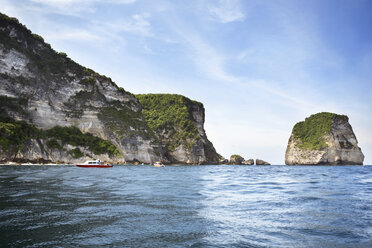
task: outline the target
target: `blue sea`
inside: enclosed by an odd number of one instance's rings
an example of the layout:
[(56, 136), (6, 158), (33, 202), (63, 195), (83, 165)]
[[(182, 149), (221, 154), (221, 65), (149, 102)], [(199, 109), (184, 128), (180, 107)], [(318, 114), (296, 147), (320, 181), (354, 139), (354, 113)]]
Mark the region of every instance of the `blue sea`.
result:
[(0, 166), (0, 247), (372, 247), (372, 166), (234, 166), (230, 165), (218, 166), (169, 166), (162, 168), (134, 166), (116, 166), (112, 168), (80, 168), (73, 166)]

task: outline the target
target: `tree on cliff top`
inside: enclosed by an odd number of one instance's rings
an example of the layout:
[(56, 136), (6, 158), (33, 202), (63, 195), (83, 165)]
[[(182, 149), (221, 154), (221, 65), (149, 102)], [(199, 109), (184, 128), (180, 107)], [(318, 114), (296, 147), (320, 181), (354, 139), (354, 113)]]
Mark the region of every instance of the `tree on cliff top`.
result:
[(310, 150), (318, 150), (326, 147), (327, 146), (323, 137), (331, 132), (332, 124), (335, 118), (346, 118), (348, 121), (348, 117), (344, 115), (338, 115), (333, 113), (325, 112), (320, 113), (314, 114), (307, 118), (303, 121), (297, 123), (294, 127), (292, 133), (294, 138), (299, 141), (299, 148)]

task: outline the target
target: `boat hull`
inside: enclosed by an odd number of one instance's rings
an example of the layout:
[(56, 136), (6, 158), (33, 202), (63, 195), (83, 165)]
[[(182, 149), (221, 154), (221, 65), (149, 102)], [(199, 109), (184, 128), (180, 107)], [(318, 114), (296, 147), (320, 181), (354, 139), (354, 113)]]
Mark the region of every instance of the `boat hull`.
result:
[(91, 165), (87, 164), (89, 165), (80, 164), (80, 165), (78, 164), (76, 165), (77, 167), (90, 168), (94, 167), (99, 168), (110, 168), (114, 166), (112, 165)]

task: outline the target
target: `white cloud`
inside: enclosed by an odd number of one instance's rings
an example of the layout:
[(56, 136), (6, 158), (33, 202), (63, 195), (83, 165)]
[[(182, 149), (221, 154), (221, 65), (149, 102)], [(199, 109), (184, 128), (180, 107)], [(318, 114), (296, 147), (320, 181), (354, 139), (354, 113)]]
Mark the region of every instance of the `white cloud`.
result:
[(117, 27), (119, 31), (129, 32), (142, 35), (145, 36), (151, 36), (151, 27), (150, 23), (147, 19), (151, 16), (150, 15), (145, 13), (146, 14), (136, 14), (132, 16), (130, 20), (127, 20), (121, 23)]
[(194, 62), (199, 70), (203, 72), (209, 77), (215, 80), (223, 81), (228, 82), (233, 82), (238, 80), (237, 78), (225, 72), (225, 59), (223, 55), (218, 53), (215, 49), (196, 35), (189, 34), (185, 34), (181, 33), (184, 39), (189, 47), (193, 51), (193, 55), (192, 57)]
[(33, 9), (38, 10), (42, 13), (56, 13), (64, 15), (79, 16), (83, 13), (92, 13), (96, 12), (97, 8), (96, 8), (95, 4), (99, 3), (112, 4), (118, 4), (118, 5), (134, 3), (136, 0), (30, 0), (29, 8)]
[[(25, 3), (22, 8), (17, 8), (16, 3), (6, 0), (0, 0), (3, 4), (7, 14), (18, 17), (22, 21), (33, 24), (29, 26), (34, 32), (44, 36), (45, 40), (49, 42), (54, 41), (81, 41), (94, 44), (94, 42), (106, 42), (120, 46), (124, 45), (128, 35), (122, 35), (125, 33), (142, 37), (149, 37), (161, 40), (161, 38), (155, 36), (152, 32), (152, 27), (150, 21), (151, 15), (147, 13), (137, 13), (122, 17), (114, 17), (108, 20), (103, 21), (86, 15), (86, 13), (93, 13), (97, 11), (95, 3), (128, 4), (133, 3), (137, 0), (43, 0), (30, 0)], [(78, 17), (80, 22), (77, 26), (73, 26), (59, 20), (56, 21), (50, 18), (49, 14), (58, 14)], [(142, 40), (144, 49), (150, 54), (151, 46)]]
[(22, 8), (20, 8), (13, 2), (15, 1), (7, 0), (0, 0), (0, 3), (1, 7), (0, 12), (7, 15), (11, 17), (19, 17), (22, 12)]
[(211, 5), (208, 9), (210, 14), (218, 21), (223, 23), (227, 23), (236, 21), (240, 21), (244, 19), (245, 17), (241, 10), (241, 5), (239, 0), (219, 0), (217, 4)]
[(112, 40), (122, 40), (124, 39), (122, 34), (123, 32), (144, 37), (155, 37), (151, 31), (151, 24), (149, 21), (150, 15), (146, 13), (142, 13), (140, 14), (135, 14), (130, 17), (125, 19), (115, 20), (111, 20), (108, 22), (92, 21), (90, 27), (91, 31), (89, 32), (98, 34), (101, 36), (107, 37)]
[(55, 40), (68, 41), (66, 40), (73, 41), (98, 41), (103, 40), (103, 36), (90, 31), (88, 30), (67, 28), (62, 30), (61, 29), (56, 32), (50, 32), (46, 34), (48, 40)]
[(270, 95), (277, 97), (282, 105), (295, 109), (303, 111), (309, 111), (324, 108), (324, 105), (320, 105), (316, 103), (308, 101), (300, 97), (292, 95), (284, 90), (274, 86), (274, 84), (264, 79), (253, 79), (241, 76), (237, 76), (227, 71), (226, 66), (230, 61), (230, 58), (226, 57), (223, 53), (217, 51), (213, 46), (208, 43), (200, 36), (196, 33), (187, 29), (185, 26), (181, 28), (177, 28), (176, 31), (181, 37), (186, 46), (191, 51), (190, 56), (193, 62), (199, 71), (203, 73), (210, 79), (214, 81), (218, 81), (238, 88), (242, 90), (251, 89), (255, 88), (255, 89)]
[(137, 0), (30, 0), (33, 2), (49, 5), (55, 6), (59, 7), (58, 6), (74, 5), (85, 4), (91, 4), (99, 2), (111, 4), (130, 4), (135, 2)]
[[(76, 41), (94, 44), (97, 42), (103, 42), (102, 45), (106, 42), (124, 45), (125, 43), (125, 36), (122, 35), (123, 32), (145, 37), (152, 37), (151, 29), (151, 25), (147, 19), (150, 16), (147, 14), (136, 14), (125, 20), (106, 22), (90, 21), (85, 28), (75, 28), (61, 24), (55, 24), (53, 29), (49, 30), (45, 28), (46, 31), (43, 35), (47, 41)], [(149, 52), (152, 49), (142, 40), (145, 49)]]

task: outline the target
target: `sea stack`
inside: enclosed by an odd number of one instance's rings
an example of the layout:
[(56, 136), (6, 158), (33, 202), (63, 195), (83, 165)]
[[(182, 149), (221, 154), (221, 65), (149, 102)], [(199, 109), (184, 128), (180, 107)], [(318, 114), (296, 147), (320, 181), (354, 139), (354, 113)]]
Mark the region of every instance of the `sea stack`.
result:
[(357, 139), (349, 123), (349, 119), (346, 115), (341, 115), (325, 112), (315, 114), (296, 124), (293, 129), (288, 144), (285, 156), (285, 163), (288, 165), (363, 165), (364, 156), (358, 145)]
[(271, 165), (271, 164), (265, 161), (260, 159), (256, 159), (256, 165)]
[(250, 159), (242, 161), (242, 164), (247, 165), (254, 165), (254, 159)]
[(204, 128), (205, 114), (205, 110), (202, 103), (192, 100), (184, 96), (176, 94), (138, 94), (136, 96), (142, 106), (142, 111), (146, 124), (149, 128), (151, 133), (155, 136), (157, 141), (160, 141), (162, 152), (163, 161), (172, 163), (198, 165), (199, 164), (218, 164), (221, 157), (216, 151), (213, 145), (208, 139)]
[(234, 154), (230, 156), (230, 160), (229, 164), (234, 165), (241, 165), (244, 160), (245, 159), (241, 156), (237, 154)]

